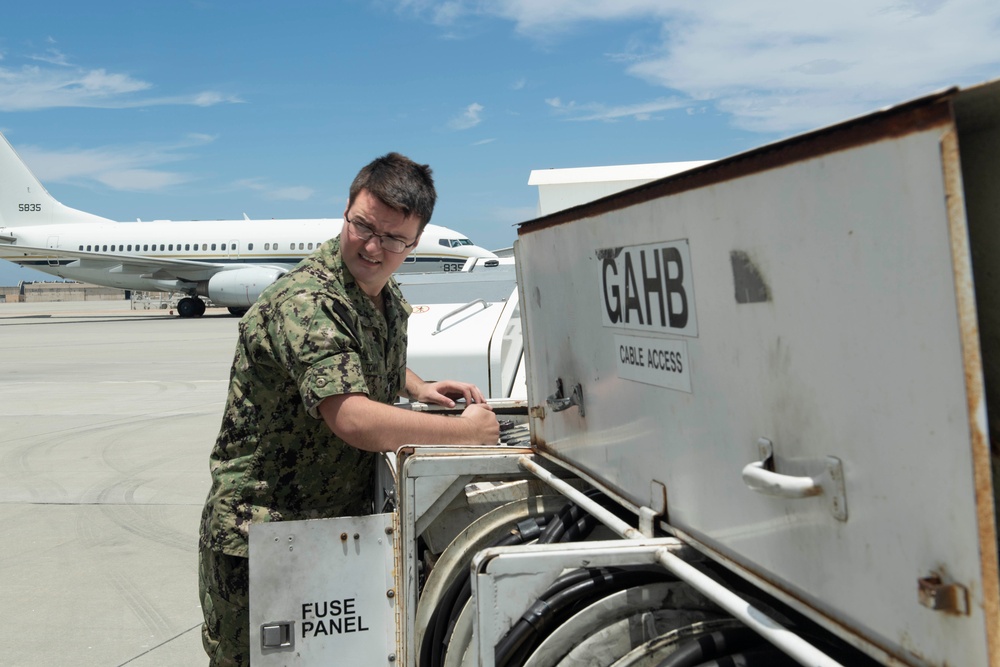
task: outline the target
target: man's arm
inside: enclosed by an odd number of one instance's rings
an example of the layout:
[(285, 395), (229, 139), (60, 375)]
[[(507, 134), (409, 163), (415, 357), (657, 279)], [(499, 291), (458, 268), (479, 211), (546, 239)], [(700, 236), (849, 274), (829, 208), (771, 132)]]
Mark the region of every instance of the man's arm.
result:
[(499, 425), (491, 407), (484, 403), (469, 404), (460, 416), (453, 417), (408, 411), (372, 400), (363, 394), (346, 394), (328, 397), (319, 404), (319, 412), (332, 432), (352, 446), (366, 451), (391, 452), (406, 444), (497, 444), (499, 437)]

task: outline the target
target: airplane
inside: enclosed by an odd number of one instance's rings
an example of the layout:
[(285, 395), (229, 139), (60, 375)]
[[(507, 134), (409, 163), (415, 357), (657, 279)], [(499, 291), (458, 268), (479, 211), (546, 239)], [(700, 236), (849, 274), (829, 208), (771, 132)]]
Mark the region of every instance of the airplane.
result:
[[(63, 205), (50, 195), (0, 132), (0, 258), (62, 278), (126, 290), (167, 292), (185, 294), (176, 305), (179, 317), (201, 317), (207, 308), (203, 296), (237, 316), (241, 316), (267, 286), (340, 231), (343, 219), (250, 220), (245, 214), (243, 220), (118, 222)], [(400, 272), (461, 271), (468, 258), (496, 258), (495, 254), (476, 245), (457, 231), (428, 223), (417, 246), (401, 267)]]

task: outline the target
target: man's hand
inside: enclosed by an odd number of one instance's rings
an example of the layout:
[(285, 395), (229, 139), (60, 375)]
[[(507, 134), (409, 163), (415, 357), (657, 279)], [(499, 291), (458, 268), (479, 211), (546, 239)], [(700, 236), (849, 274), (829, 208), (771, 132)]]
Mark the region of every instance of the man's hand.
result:
[(461, 419), (469, 419), (476, 435), (475, 441), (485, 445), (496, 445), (499, 441), (499, 424), (491, 406), (485, 403), (474, 403), (467, 406), (461, 415)]
[(449, 408), (455, 406), (455, 400), (464, 398), (467, 404), (485, 404), (485, 399), (482, 393), (476, 385), (469, 383), (450, 380), (434, 382), (426, 382), (422, 381), (414, 387), (408, 387), (411, 399), (424, 403), (441, 405)]

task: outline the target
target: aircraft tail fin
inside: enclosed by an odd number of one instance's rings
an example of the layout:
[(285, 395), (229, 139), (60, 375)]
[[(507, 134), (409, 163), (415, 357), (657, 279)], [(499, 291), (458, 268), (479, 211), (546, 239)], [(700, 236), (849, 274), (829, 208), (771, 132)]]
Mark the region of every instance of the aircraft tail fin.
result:
[(109, 222), (108, 219), (65, 206), (52, 197), (19, 156), (4, 136), (0, 133), (0, 228), (52, 224), (92, 222)]

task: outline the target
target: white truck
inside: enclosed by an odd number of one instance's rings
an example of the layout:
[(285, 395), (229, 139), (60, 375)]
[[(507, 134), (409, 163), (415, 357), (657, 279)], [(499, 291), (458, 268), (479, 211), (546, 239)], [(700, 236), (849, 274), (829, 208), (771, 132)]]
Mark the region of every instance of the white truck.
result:
[[(494, 341), (521, 328), (526, 397), (504, 396), (517, 374), (509, 365), (491, 400), (508, 426), (498, 447), (411, 447), (398, 453), (384, 512), (373, 516), (257, 525), (250, 531), (252, 665), (560, 666), (803, 665), (905, 665), (913, 667), (1000, 667), (995, 425), (1000, 388), (1000, 82), (938, 93), (538, 218), (519, 226), (516, 249), (517, 299), (494, 302), (519, 313), (491, 330)], [(435, 332), (492, 307), (484, 303), (431, 317)]]

